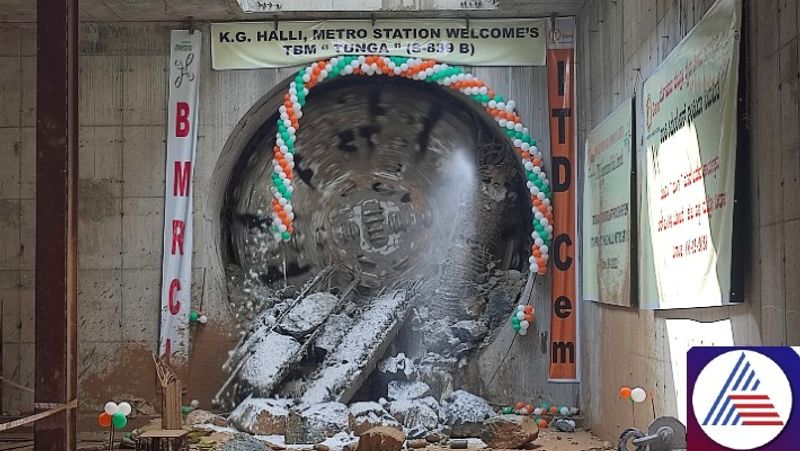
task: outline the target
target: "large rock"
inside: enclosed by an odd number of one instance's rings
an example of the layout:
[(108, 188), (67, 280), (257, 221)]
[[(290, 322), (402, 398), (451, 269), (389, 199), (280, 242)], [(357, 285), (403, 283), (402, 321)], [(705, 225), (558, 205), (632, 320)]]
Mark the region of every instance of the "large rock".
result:
[(228, 420), (229, 424), (240, 431), (258, 435), (283, 435), (286, 431), (286, 424), (288, 419), (291, 402), (287, 400), (256, 398), (251, 397), (246, 399), (229, 415)]
[(351, 404), (350, 409), (353, 419), (353, 433), (358, 437), (368, 430), (379, 426), (388, 427), (402, 431), (402, 425), (379, 404), (374, 402), (360, 402)]
[(207, 411), (198, 409), (199, 410), (194, 410), (187, 414), (184, 421), (186, 425), (191, 427), (199, 425), (208, 424), (223, 427), (227, 425), (226, 420), (220, 416)]
[(496, 411), (483, 399), (479, 397), (462, 390), (456, 390), (442, 401), (442, 408), (445, 424), (449, 425), (452, 429), (451, 436), (456, 438), (469, 437), (479, 437), (484, 421), (494, 416)]
[(294, 337), (300, 339), (308, 335), (327, 320), (326, 319), (338, 302), (338, 298), (330, 293), (322, 292), (318, 292), (309, 295), (300, 300), (282, 320), (277, 327), (286, 334)]
[(411, 400), (421, 398), (430, 395), (430, 386), (423, 382), (417, 381), (407, 381), (393, 380), (388, 385), (388, 398), (393, 401), (402, 400)]
[(389, 413), (399, 421), (409, 431), (415, 431), (415, 434), (431, 431), (437, 428), (439, 421), (439, 406), (435, 399), (430, 397), (420, 399), (395, 401), (388, 404)]
[(318, 443), (339, 433), (349, 431), (352, 424), (352, 416), (347, 406), (337, 402), (329, 402), (310, 405), (299, 409), (290, 410), (286, 428), (286, 444), (299, 444)]
[(239, 373), (239, 379), (247, 384), (253, 393), (263, 396), (269, 396), (276, 386), (297, 362), (301, 344), (291, 336), (278, 334), (273, 332), (268, 334), (259, 341), (253, 345), (252, 353), (247, 359)]
[(384, 427), (378, 427), (369, 430), (360, 436), (356, 451), (399, 451), (404, 443), (406, 438), (404, 433), (395, 429)]
[(491, 418), (485, 421), (480, 436), (489, 448), (500, 449), (515, 449), (520, 448), (527, 444), (532, 442), (538, 438), (539, 429), (535, 422), (530, 416), (514, 415), (499, 415)]

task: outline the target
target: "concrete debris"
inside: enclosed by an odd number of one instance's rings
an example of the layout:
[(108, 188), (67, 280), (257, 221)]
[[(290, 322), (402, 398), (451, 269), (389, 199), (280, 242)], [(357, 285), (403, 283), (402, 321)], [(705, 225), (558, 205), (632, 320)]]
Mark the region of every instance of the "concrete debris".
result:
[(428, 431), (426, 427), (421, 425), (417, 425), (409, 429), (408, 427), (405, 431), (408, 439), (420, 439), (426, 435)]
[(422, 357), (416, 364), (418, 371), (418, 379), (428, 384), (431, 388), (432, 394), (442, 399), (452, 394), (454, 381), (453, 376), (457, 369), (459, 364), (459, 359), (452, 357), (445, 357), (439, 354), (429, 352)]
[(286, 444), (300, 444), (317, 443), (333, 436), (338, 433), (350, 431), (352, 426), (352, 416), (347, 406), (337, 402), (327, 402), (307, 406), (299, 409), (290, 410), (286, 426)]
[(403, 323), (409, 300), (409, 292), (402, 290), (387, 293), (372, 300), (355, 324), (342, 339), (340, 345), (323, 359), (319, 370), (311, 376), (301, 400), (304, 405), (328, 401), (348, 402), (374, 369)]
[(299, 301), (285, 316), (278, 324), (278, 330), (299, 340), (301, 340), (322, 325), (336, 306), (338, 302), (338, 298), (330, 293), (322, 292), (310, 294)]
[(529, 443), (534, 441), (538, 438), (539, 430), (533, 418), (529, 416), (517, 415), (501, 415), (490, 418), (484, 422), (480, 437), (486, 444), (489, 448), (500, 449), (518, 449)]
[(247, 397), (228, 417), (228, 421), (230, 425), (241, 431), (259, 435), (281, 435), (285, 434), (291, 401), (287, 400), (258, 398)]
[(224, 441), (215, 448), (219, 451), (271, 451), (267, 444), (248, 434), (242, 433), (232, 435), (234, 436)]
[(378, 427), (369, 430), (360, 436), (358, 443), (355, 449), (357, 451), (399, 451), (405, 442), (406, 437), (403, 432), (390, 428)]
[(293, 337), (270, 332), (263, 339), (256, 343), (249, 356), (239, 372), (239, 380), (249, 388), (251, 394), (258, 396), (269, 396), (277, 385), (299, 359), (298, 352), (302, 345)]
[(404, 375), (406, 380), (410, 380), (416, 373), (416, 369), (412, 360), (403, 353), (400, 353), (395, 356), (387, 357), (378, 364), (378, 371), (385, 374), (400, 375)]
[(340, 432), (320, 443), (314, 446), (319, 446), (326, 447), (332, 451), (341, 451), (348, 448), (350, 449), (354, 449), (358, 442), (358, 438), (351, 433), (347, 432)]
[(456, 337), (461, 343), (475, 344), (477, 347), (477, 343), (485, 337), (488, 332), (487, 326), (482, 322), (471, 320), (463, 320), (454, 324), (450, 327), (452, 335)]
[(389, 413), (397, 419), (405, 428), (408, 433), (414, 430), (414, 438), (424, 437), (428, 432), (436, 429), (439, 423), (439, 405), (433, 397), (421, 398), (423, 399), (394, 401), (389, 404)]
[(427, 434), (425, 438), (429, 443), (438, 443), (443, 441), (447, 438), (446, 437), (445, 435), (441, 433), (436, 431), (432, 431)]
[(357, 436), (359, 436), (368, 430), (378, 426), (382, 426), (402, 430), (402, 425), (379, 404), (374, 402), (359, 402), (351, 405), (350, 410), (353, 417), (353, 433)]
[(559, 418), (552, 422), (552, 426), (556, 431), (563, 432), (574, 432), (576, 427), (576, 422), (573, 420), (565, 418)]
[(424, 448), (428, 446), (430, 444), (424, 439), (415, 439), (407, 441), (406, 446), (407, 448), (416, 449)]
[(321, 443), (313, 445), (313, 450), (315, 451), (330, 451), (330, 447)]
[(417, 381), (412, 382), (408, 381), (401, 381), (395, 380), (388, 383), (388, 398), (393, 401), (402, 400), (411, 400), (421, 398), (430, 395), (430, 386), (423, 382)]
[(323, 328), (320, 334), (315, 340), (314, 347), (320, 350), (325, 354), (329, 353), (335, 350), (343, 337), (352, 326), (354, 320), (348, 316), (343, 314), (335, 314), (330, 316), (324, 324)]
[(442, 401), (442, 407), (445, 423), (452, 427), (451, 436), (456, 438), (471, 437), (478, 437), (481, 431), (483, 422), (487, 419), (495, 415), (494, 409), (483, 399), (479, 397), (462, 390), (456, 390)]
[(199, 410), (194, 410), (187, 414), (184, 420), (185, 424), (190, 427), (202, 424), (211, 424), (223, 427), (227, 425), (226, 420), (222, 417), (207, 411), (198, 409)]

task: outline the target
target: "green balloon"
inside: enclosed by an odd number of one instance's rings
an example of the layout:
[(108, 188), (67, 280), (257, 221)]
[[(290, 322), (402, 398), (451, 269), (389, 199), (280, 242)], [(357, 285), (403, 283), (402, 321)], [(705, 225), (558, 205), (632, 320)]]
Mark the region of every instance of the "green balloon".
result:
[(515, 332), (519, 332), (521, 326), (518, 324), (512, 324), (512, 326), (515, 331)]
[(541, 408), (546, 411), (550, 411), (549, 410), (551, 406), (548, 402), (544, 402), (541, 404)]
[(189, 315), (189, 318), (190, 322), (195, 322), (198, 320), (199, 316), (199, 315), (197, 312), (193, 311), (191, 311)]
[(515, 316), (512, 316), (512, 324), (518, 326), (520, 324), (520, 320)]
[(186, 415), (192, 411), (192, 410), (191, 406), (182, 406), (182, 414), (185, 415)]
[(124, 428), (127, 424), (127, 419), (123, 413), (121, 412), (117, 412), (113, 414), (112, 419), (112, 423), (115, 429), (120, 429)]
[(505, 414), (509, 414), (513, 413), (513, 408), (509, 406), (507, 406), (503, 408), (502, 412)]

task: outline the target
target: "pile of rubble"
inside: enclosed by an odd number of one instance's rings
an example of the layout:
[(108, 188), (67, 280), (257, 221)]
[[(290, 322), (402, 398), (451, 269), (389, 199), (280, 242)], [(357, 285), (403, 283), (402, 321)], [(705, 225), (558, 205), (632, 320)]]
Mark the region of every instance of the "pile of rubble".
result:
[[(257, 307), (247, 302), (249, 312), (239, 312), (248, 326), (224, 367), (230, 375), (213, 401), (218, 410), (231, 412), (226, 418), (212, 416), (191, 426), (193, 430), (209, 432), (204, 442), (225, 443), (226, 450), (253, 449), (255, 442), (272, 449), (305, 445), (324, 451), (359, 447), (361, 451), (391, 450), (390, 442), (416, 449), (431, 445), (451, 446), (454, 440), (481, 439), (491, 448), (518, 448), (536, 439), (539, 429), (531, 416), (499, 415), (484, 399), (454, 387), (454, 375), (472, 352), (491, 341), (518, 298), (527, 279), (516, 270), (498, 270), (491, 263), (477, 276), (465, 302), (450, 302), (446, 312), (434, 300), (449, 296), (431, 283), (409, 283), (366, 295), (356, 295), (357, 280), (343, 290), (311, 292), (332, 274), (323, 271), (299, 291), (264, 291), (244, 293), (250, 298), (259, 300)], [(396, 354), (385, 357), (390, 349)]]
[(405, 382), (391, 385), (388, 399), (381, 399), (377, 402), (355, 402), (348, 405), (333, 401), (309, 404), (284, 399), (247, 397), (226, 419), (204, 411), (193, 411), (186, 418), (187, 426), (194, 431), (194, 438), (201, 449), (204, 444), (209, 448), (231, 451), (249, 449), (277, 450), (291, 448), (313, 449), (317, 451), (396, 451), (404, 446), (408, 448), (443, 447), (459, 447), (459, 442), (482, 441), (488, 448), (503, 449), (521, 448), (537, 439), (539, 430), (531, 416), (499, 414), (482, 398), (461, 390), (454, 391), (440, 401), (430, 395), (430, 388), (422, 382)]

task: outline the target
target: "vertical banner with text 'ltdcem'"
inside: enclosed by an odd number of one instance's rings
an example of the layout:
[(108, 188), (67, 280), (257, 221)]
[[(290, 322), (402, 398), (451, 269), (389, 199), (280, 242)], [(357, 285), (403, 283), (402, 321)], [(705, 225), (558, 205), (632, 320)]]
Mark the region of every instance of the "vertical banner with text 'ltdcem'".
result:
[(197, 68), (200, 60), (201, 33), (197, 31), (172, 30), (171, 34), (168, 112), (165, 199), (165, 209), (161, 298), (160, 355), (175, 363), (183, 363), (188, 359), (189, 336), (189, 321), (192, 256), (192, 181), (197, 139), (197, 131), (199, 80)]
[(577, 273), (576, 251), (577, 247), (577, 215), (576, 196), (577, 186), (576, 169), (574, 73), (574, 34), (575, 26), (573, 18), (557, 18), (548, 34), (547, 62), (551, 155), (552, 159), (551, 172), (554, 212), (552, 251), (553, 260), (551, 302), (549, 381), (554, 382), (578, 382), (578, 362)]

